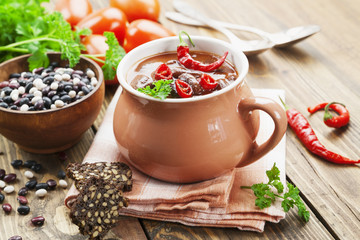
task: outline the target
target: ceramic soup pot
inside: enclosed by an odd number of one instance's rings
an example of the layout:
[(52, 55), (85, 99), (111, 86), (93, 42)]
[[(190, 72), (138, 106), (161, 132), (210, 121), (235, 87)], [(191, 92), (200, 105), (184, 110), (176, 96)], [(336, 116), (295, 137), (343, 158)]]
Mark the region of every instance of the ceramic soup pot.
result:
[[(248, 60), (240, 50), (226, 42), (208, 37), (195, 36), (191, 38), (197, 47), (189, 49), (214, 53), (221, 56), (226, 51), (230, 51), (227, 60), (233, 63), (238, 73), (238, 78), (228, 86), (220, 90), (206, 95), (189, 98), (176, 98), (160, 100), (141, 93), (130, 86), (127, 77), (128, 70), (135, 64), (147, 57), (163, 52), (175, 51), (179, 41), (177, 37), (164, 38), (147, 43), (133, 50), (126, 55), (118, 66), (117, 75), (123, 90), (118, 100), (114, 114), (113, 129), (121, 153), (132, 166), (146, 174), (161, 180), (180, 183), (187, 183), (205, 180), (216, 177), (233, 168), (245, 166), (257, 160), (276, 146), (284, 135), (287, 125), (286, 115), (282, 107), (271, 99), (259, 97), (254, 97), (244, 78), (248, 71)], [(254, 110), (261, 110), (269, 114), (274, 122), (274, 130), (271, 136), (263, 143), (258, 146), (256, 139), (259, 128), (259, 112)]]

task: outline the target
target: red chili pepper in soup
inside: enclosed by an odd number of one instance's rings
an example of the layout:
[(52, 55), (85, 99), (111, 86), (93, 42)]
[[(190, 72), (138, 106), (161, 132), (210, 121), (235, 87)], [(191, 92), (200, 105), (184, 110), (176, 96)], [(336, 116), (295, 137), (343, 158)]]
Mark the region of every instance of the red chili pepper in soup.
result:
[(156, 69), (155, 74), (155, 80), (159, 80), (163, 79), (167, 80), (172, 79), (172, 73), (170, 68), (164, 63), (162, 64)]
[[(350, 117), (349, 112), (343, 104), (334, 102), (330, 102), (332, 103), (323, 103), (319, 104), (312, 108), (309, 107), (308, 110), (309, 113), (315, 113), (316, 111), (324, 109), (325, 110), (324, 117), (324, 122), (327, 126), (337, 128), (343, 127), (349, 123)], [(333, 116), (329, 111), (330, 108), (339, 114), (338, 116)]]
[(177, 90), (178, 95), (182, 98), (187, 98), (192, 96), (193, 95), (193, 91), (190, 85), (187, 83), (181, 80), (177, 79), (175, 82), (176, 92)]
[(312, 128), (307, 120), (301, 113), (294, 109), (289, 109), (282, 100), (280, 97), (281, 101), (285, 107), (286, 111), (287, 118), (289, 126), (293, 129), (295, 133), (308, 150), (326, 160), (333, 163), (342, 164), (355, 164), (360, 163), (360, 160), (352, 160), (346, 157), (342, 156), (327, 149), (321, 144)]
[(220, 67), (224, 62), (229, 52), (225, 52), (225, 53), (221, 58), (214, 62), (210, 64), (205, 64), (198, 61), (192, 58), (189, 52), (189, 48), (188, 44), (185, 43), (181, 36), (182, 33), (186, 34), (188, 37), (192, 45), (195, 46), (192, 40), (189, 35), (185, 32), (184, 31), (180, 31), (179, 35), (180, 43), (177, 48), (177, 54), (179, 62), (187, 68), (191, 69), (198, 70), (205, 72), (209, 72), (214, 70)]
[(199, 84), (201, 85), (203, 89), (208, 90), (214, 90), (218, 85), (218, 83), (209, 75), (204, 73), (198, 80), (199, 80)]

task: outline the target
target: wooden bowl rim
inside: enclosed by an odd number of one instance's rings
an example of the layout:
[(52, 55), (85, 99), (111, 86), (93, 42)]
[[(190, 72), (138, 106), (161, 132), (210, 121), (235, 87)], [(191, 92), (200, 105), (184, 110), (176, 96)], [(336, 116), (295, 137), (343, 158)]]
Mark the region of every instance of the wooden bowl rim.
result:
[[(104, 78), (103, 73), (101, 68), (96, 62), (91, 59), (86, 57), (80, 56), (80, 58), (94, 66), (95, 69), (99, 72), (99, 76), (97, 77), (98, 81), (98, 82), (95, 88), (88, 94), (84, 97), (69, 104), (61, 108), (51, 109), (36, 111), (24, 111), (8, 109), (0, 107), (0, 111), (6, 112), (14, 114), (25, 114), (29, 115), (42, 114), (53, 112), (62, 111), (60, 110), (71, 108), (82, 102), (87, 100), (89, 98), (99, 90), (104, 80)], [(0, 68), (7, 64), (11, 62), (19, 61), (21, 59), (30, 57), (33, 54), (24, 54), (26, 55), (21, 55), (10, 59), (0, 64)], [(61, 53), (59, 52), (48, 52), (47, 55), (61, 55)]]

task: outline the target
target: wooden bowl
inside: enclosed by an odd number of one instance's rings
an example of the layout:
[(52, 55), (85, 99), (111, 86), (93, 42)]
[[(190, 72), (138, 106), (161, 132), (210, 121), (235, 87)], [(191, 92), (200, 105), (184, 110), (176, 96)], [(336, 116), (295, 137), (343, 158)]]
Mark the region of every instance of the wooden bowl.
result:
[[(93, 70), (99, 82), (91, 92), (82, 98), (59, 109), (53, 109), (38, 111), (23, 111), (0, 108), (0, 134), (17, 144), (21, 148), (29, 152), (44, 154), (52, 153), (62, 151), (76, 144), (81, 138), (83, 134), (93, 123), (97, 117), (100, 111), (104, 97), (105, 90), (103, 73), (100, 67), (93, 61), (87, 58), (81, 58), (79, 63), (73, 69), (85, 70), (89, 68)], [(8, 80), (10, 73), (18, 73), (29, 70), (27, 59), (30, 55), (24, 55), (9, 60), (0, 64), (0, 82)], [(68, 62), (60, 59), (61, 53), (49, 53), (48, 55), (51, 62), (55, 61), (60, 63), (60, 66), (65, 66)]]

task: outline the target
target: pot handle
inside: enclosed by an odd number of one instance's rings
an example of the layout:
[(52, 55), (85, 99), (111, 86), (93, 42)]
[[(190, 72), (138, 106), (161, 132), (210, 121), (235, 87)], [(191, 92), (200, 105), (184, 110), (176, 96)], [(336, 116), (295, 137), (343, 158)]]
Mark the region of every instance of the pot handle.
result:
[(245, 120), (249, 118), (253, 110), (261, 110), (267, 113), (273, 119), (275, 127), (273, 132), (269, 139), (260, 145), (258, 145), (255, 140), (254, 143), (253, 148), (248, 157), (244, 161), (240, 161), (237, 167), (242, 167), (250, 164), (257, 160), (263, 156), (275, 147), (280, 141), (285, 133), (287, 126), (287, 119), (286, 114), (283, 108), (279, 104), (272, 100), (268, 98), (260, 97), (249, 97), (241, 100), (238, 105), (238, 110), (241, 117)]

